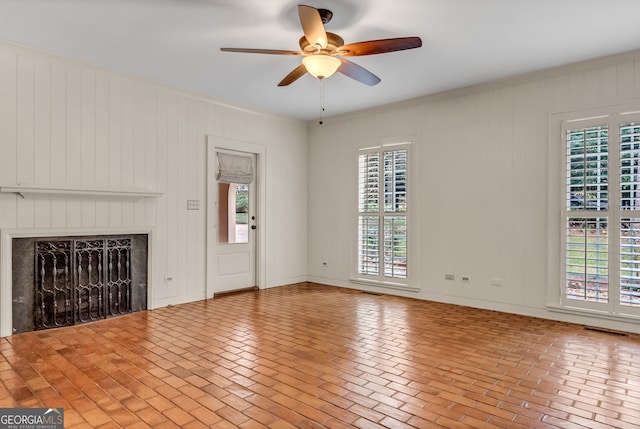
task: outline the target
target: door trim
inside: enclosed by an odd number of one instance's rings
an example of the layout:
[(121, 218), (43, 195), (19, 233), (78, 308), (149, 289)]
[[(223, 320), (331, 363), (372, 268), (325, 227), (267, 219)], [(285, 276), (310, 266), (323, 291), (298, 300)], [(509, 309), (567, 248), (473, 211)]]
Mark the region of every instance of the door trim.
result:
[(216, 277), (214, 260), (217, 256), (215, 249), (216, 240), (214, 220), (215, 207), (216, 161), (216, 153), (218, 149), (251, 153), (256, 156), (256, 173), (255, 180), (257, 228), (255, 239), (255, 268), (256, 284), (259, 289), (264, 289), (266, 285), (266, 202), (266, 180), (265, 176), (266, 156), (266, 147), (260, 144), (210, 135), (207, 138), (207, 197), (206, 224), (207, 236), (206, 277), (205, 298), (212, 298), (216, 292), (214, 282)]

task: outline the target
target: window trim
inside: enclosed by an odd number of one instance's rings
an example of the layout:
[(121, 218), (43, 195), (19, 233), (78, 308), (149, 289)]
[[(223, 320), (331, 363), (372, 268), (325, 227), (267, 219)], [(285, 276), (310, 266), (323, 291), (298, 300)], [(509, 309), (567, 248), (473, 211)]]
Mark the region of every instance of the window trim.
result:
[[(640, 112), (637, 102), (619, 105), (549, 115), (548, 156), (548, 169), (547, 187), (549, 195), (547, 213), (548, 217), (547, 274), (547, 303), (546, 307), (549, 311), (621, 321), (640, 321), (640, 308), (620, 304), (620, 276), (621, 218), (640, 218), (640, 210), (625, 211), (620, 208), (620, 124), (640, 121)], [(614, 197), (610, 200), (606, 211), (594, 211), (587, 215), (594, 216), (602, 215), (609, 218), (609, 301), (605, 303), (584, 301), (567, 298), (565, 292), (566, 284), (565, 263), (566, 251), (565, 228), (568, 211), (566, 197), (566, 130), (589, 127), (608, 124), (609, 133), (608, 140), (608, 190)]]
[[(350, 283), (414, 292), (420, 292), (420, 288), (411, 285), (412, 279), (417, 277), (416, 269), (414, 269), (415, 251), (411, 237), (415, 228), (411, 221), (413, 208), (417, 203), (417, 199), (413, 192), (413, 183), (415, 179), (413, 159), (416, 155), (415, 145), (408, 139), (399, 139), (397, 140), (389, 140), (377, 145), (369, 145), (355, 148), (353, 159), (355, 183), (352, 195), (357, 195), (354, 207), (353, 225), (354, 229), (351, 235), (353, 244), (351, 253), (352, 261), (351, 275), (349, 279)], [(406, 218), (407, 230), (407, 273), (406, 278), (399, 278), (385, 277), (383, 273), (376, 276), (367, 276), (358, 272), (358, 263), (359, 219), (362, 214), (359, 209), (359, 157), (364, 154), (371, 153), (381, 153), (388, 151), (403, 150), (407, 150), (407, 210), (400, 214)], [(378, 213), (382, 215), (393, 216), (399, 214), (394, 212), (385, 213), (383, 206)], [(379, 203), (383, 204), (382, 195)]]

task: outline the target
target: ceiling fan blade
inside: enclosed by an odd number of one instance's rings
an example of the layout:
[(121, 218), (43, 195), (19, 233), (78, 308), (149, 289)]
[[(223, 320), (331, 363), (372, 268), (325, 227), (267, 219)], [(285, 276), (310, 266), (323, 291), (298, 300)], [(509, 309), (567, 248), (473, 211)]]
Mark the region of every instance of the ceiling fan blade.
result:
[(342, 56), (360, 56), (369, 55), (392, 52), (422, 47), (422, 42), (420, 37), (404, 37), (402, 38), (396, 38), (384, 39), (361, 42), (345, 45), (339, 48), (338, 54)]
[(286, 86), (294, 82), (304, 75), (307, 72), (305, 67), (302, 63), (300, 65), (288, 74), (278, 85), (279, 87), (284, 86)]
[(340, 58), (341, 64), (337, 71), (353, 79), (370, 86), (373, 86), (379, 83), (381, 79), (369, 71), (362, 67), (352, 62), (342, 58)]
[(270, 49), (258, 49), (236, 48), (221, 48), (220, 50), (224, 52), (250, 53), (265, 54), (284, 55), (288, 55), (299, 56), (304, 54), (303, 52), (299, 51), (278, 50)]
[(300, 21), (305, 37), (311, 46), (320, 45), (323, 49), (327, 47), (327, 36), (321, 16), (317, 9), (310, 6), (302, 5), (298, 5), (298, 12)]

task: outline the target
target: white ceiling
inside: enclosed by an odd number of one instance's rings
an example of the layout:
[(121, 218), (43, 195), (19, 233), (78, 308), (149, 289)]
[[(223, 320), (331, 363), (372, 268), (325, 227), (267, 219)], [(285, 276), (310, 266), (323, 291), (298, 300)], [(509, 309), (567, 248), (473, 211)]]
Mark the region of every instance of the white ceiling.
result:
[(640, 0), (304, 0), (303, 4), (333, 10), (334, 18), (325, 28), (342, 36), (346, 43), (393, 37), (418, 36), (423, 39), (423, 48), (350, 59), (382, 78), (378, 86), (370, 87), (338, 74), (321, 82), (307, 75), (287, 87), (277, 87), (278, 82), (300, 63), (300, 57), (219, 52), (221, 47), (257, 48), (298, 50), (298, 40), (302, 35), (297, 14), (297, 0), (0, 0), (0, 39), (183, 89), (237, 105), (303, 119), (314, 119), (320, 115), (323, 93), (327, 116), (398, 101), (522, 73), (640, 48)]

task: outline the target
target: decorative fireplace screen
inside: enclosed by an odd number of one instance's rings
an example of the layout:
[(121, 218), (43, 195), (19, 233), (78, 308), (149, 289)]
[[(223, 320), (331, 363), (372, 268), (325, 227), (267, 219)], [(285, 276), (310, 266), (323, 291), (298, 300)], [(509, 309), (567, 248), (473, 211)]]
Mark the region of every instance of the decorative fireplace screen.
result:
[(73, 325), (103, 319), (132, 312), (132, 276), (131, 272), (132, 244), (131, 238), (117, 238), (110, 237), (97, 239), (68, 239), (35, 241), (35, 296), (34, 321), (36, 330)]

